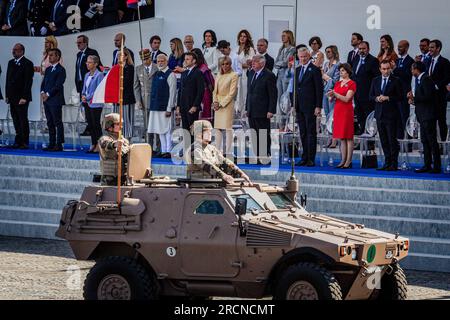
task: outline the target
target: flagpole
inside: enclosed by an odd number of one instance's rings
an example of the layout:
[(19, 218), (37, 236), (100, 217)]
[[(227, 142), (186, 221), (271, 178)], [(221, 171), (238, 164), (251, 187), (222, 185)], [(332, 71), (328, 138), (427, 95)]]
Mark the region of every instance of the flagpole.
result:
[(122, 130), (123, 128), (122, 124), (123, 114), (123, 90), (124, 68), (124, 40), (122, 36), (120, 55), (119, 62), (120, 67), (119, 88), (119, 122), (118, 145), (118, 160), (117, 191), (117, 201), (119, 208), (121, 203), (121, 188), (122, 166)]
[[(295, 179), (295, 149), (294, 151), (295, 143), (295, 126), (296, 112), (297, 98), (298, 100), (297, 93), (297, 73), (296, 60), (297, 52), (295, 48), (293, 64), (294, 62), (293, 83), (293, 90), (292, 113), (292, 131), (293, 129), (292, 138), (292, 150), (291, 171), (291, 175), (290, 179), (293, 180)], [(294, 40), (295, 38), (294, 45), (295, 47), (298, 40), (297, 28), (298, 26), (298, 0), (296, 0), (295, 6), (294, 23)]]
[[(138, 22), (140, 38), (140, 42), (141, 52), (143, 49), (143, 43), (142, 34), (141, 19), (140, 10), (140, 6), (139, 1), (137, 5), (138, 18)], [(141, 59), (142, 61), (142, 57), (141, 55)]]

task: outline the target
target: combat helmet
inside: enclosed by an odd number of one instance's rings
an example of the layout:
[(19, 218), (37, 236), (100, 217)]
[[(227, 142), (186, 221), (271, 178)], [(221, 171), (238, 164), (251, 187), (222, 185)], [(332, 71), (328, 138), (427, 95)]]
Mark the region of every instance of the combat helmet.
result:
[(109, 113), (111, 114), (107, 114), (103, 120), (103, 124), (102, 126), (104, 130), (108, 130), (108, 129), (113, 127), (115, 123), (119, 123), (120, 119), (120, 115), (117, 113)]

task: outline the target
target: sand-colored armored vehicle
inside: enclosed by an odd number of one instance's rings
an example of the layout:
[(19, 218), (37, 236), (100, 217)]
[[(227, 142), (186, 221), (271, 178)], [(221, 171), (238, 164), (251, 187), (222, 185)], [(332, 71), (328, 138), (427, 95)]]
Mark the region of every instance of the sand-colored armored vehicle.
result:
[(149, 177), (133, 181), (130, 185), (121, 187), (123, 199), (119, 207), (116, 201), (117, 186), (87, 186), (79, 201), (70, 201), (64, 209), (56, 235), (68, 241), (77, 259), (97, 261), (85, 280), (84, 299), (154, 299), (173, 296), (196, 297), (220, 296), (250, 298), (272, 297), (276, 299), (330, 299), (334, 300), (377, 299), (406, 299), (407, 284), (403, 270), (399, 267), (399, 261), (407, 256), (410, 240), (399, 236), (374, 230), (323, 215), (308, 213), (297, 200), (297, 180), (290, 180), (285, 187), (256, 184), (250, 186), (245, 184), (227, 185), (220, 180), (195, 180)]

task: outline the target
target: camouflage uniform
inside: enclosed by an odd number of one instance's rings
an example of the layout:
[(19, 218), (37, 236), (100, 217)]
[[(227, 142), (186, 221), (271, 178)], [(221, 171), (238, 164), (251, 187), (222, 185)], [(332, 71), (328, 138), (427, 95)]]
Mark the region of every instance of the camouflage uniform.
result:
[(210, 179), (223, 179), (225, 175), (229, 175), (235, 178), (242, 177), (245, 173), (235, 165), (234, 162), (228, 159), (214, 146), (210, 144), (205, 144), (201, 143), (203, 131), (208, 130), (212, 130), (212, 126), (210, 122), (205, 120), (199, 120), (194, 122), (192, 129), (193, 130), (192, 134), (196, 136), (196, 140), (186, 154), (187, 172), (187, 178)]
[(190, 151), (189, 149), (186, 155), (187, 169), (187, 178), (211, 179), (209, 178), (217, 179), (215, 178), (223, 179), (224, 175), (230, 175), (235, 178), (239, 178), (243, 175), (243, 171), (230, 160), (223, 156), (223, 154), (214, 146), (210, 144), (202, 145), (199, 143), (192, 143)]
[[(109, 186), (117, 185), (118, 161), (118, 144), (116, 143), (118, 140), (118, 134), (110, 131), (106, 131), (106, 134), (100, 138), (98, 142), (100, 149), (100, 157), (101, 181), (101, 185), (111, 185)], [(126, 181), (127, 157), (130, 148), (128, 139), (122, 138), (122, 176), (121, 180), (124, 184)], [(109, 127), (111, 127), (111, 119), (116, 120), (116, 114), (110, 114), (105, 116), (105, 122), (104, 126), (105, 130)], [(118, 121), (112, 121), (112, 127), (114, 123)]]

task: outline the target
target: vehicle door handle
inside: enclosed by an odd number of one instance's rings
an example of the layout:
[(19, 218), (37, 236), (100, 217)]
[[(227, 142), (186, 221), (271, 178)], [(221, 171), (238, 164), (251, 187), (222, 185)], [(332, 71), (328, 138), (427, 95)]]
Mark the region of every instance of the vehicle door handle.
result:
[(209, 234), (208, 239), (212, 239), (210, 238), (214, 237), (215, 232), (219, 229), (219, 226), (214, 226), (210, 233)]

